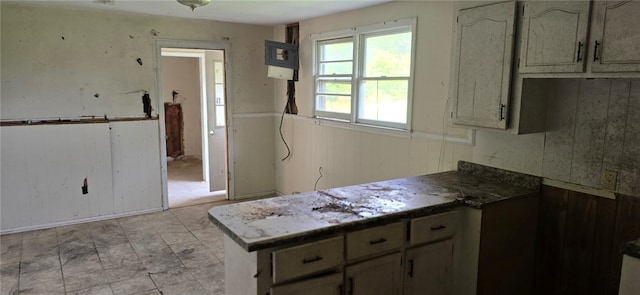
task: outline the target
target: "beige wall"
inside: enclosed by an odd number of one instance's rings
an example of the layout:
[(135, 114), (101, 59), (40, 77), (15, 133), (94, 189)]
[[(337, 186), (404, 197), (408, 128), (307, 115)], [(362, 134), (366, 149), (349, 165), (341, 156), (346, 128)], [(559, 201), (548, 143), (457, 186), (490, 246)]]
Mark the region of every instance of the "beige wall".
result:
[[(617, 140), (606, 139), (615, 146), (604, 150), (620, 150), (619, 146), (625, 146), (624, 153), (602, 153), (603, 135), (592, 140), (583, 140), (583, 149), (599, 155), (589, 157), (566, 155), (564, 161), (572, 161), (574, 166), (596, 167), (597, 172), (591, 171), (591, 184), (579, 179), (584, 172), (571, 178), (567, 171), (553, 171), (563, 176), (551, 176), (548, 170), (545, 174), (542, 169), (550, 170), (554, 161), (549, 155), (557, 154), (557, 146), (549, 146), (549, 132), (524, 135), (516, 135), (503, 131), (477, 130), (474, 145), (455, 143), (456, 139), (463, 138), (468, 130), (451, 126), (447, 118), (443, 121), (449, 89), (452, 40), (452, 27), (455, 13), (458, 9), (485, 4), (479, 1), (440, 2), (436, 1), (399, 1), (300, 22), (301, 39), (300, 52), (300, 81), (296, 83), (297, 104), (300, 111), (300, 116), (286, 116), (283, 126), (284, 135), (292, 149), (292, 157), (283, 162), (277, 160), (286, 155), (286, 150), (276, 131), (276, 188), (283, 193), (312, 190), (319, 175), (318, 168), (323, 167), (323, 176), (318, 183), (318, 189), (377, 180), (455, 169), (455, 163), (461, 159), (491, 166), (599, 188), (599, 174), (602, 167), (591, 163), (601, 163), (611, 158), (629, 157), (637, 154), (637, 149), (628, 144), (622, 144)], [(313, 116), (312, 43), (309, 38), (310, 34), (330, 31), (414, 16), (418, 17), (412, 126), (415, 133), (409, 138), (402, 138), (353, 129), (346, 125), (332, 124), (328, 127), (325, 121), (308, 118)], [(625, 160), (613, 168), (620, 171), (620, 192), (637, 195), (638, 166), (632, 160)], [(576, 105), (569, 105), (565, 107), (548, 110), (547, 121), (566, 117), (566, 112), (575, 112)], [(285, 103), (286, 85), (281, 81), (276, 89), (276, 111), (280, 112)], [(553, 94), (549, 99), (563, 99), (561, 91), (565, 86), (547, 87)], [(279, 40), (283, 40), (284, 27), (276, 27), (273, 34)], [(581, 116), (592, 117), (603, 110), (584, 110)], [(444, 130), (448, 140), (443, 148), (440, 137)], [(565, 147), (572, 149), (573, 137), (567, 137)], [(630, 111), (620, 116), (635, 118), (637, 112)], [(635, 95), (627, 98), (629, 104), (634, 103)], [(624, 100), (616, 100), (615, 104), (622, 104)], [(636, 140), (638, 136), (624, 136)]]
[[(271, 27), (123, 13), (98, 10), (53, 8), (7, 4), (3, 2), (1, 8), (1, 115), (2, 120), (35, 120), (60, 117), (76, 119), (94, 116), (101, 118), (143, 117), (142, 91), (149, 91), (153, 108), (153, 117), (157, 116), (158, 103), (163, 101), (156, 92), (155, 40), (198, 40), (224, 42), (230, 45), (229, 59), (230, 69), (229, 94), (234, 103), (231, 112), (235, 114), (273, 113), (273, 82), (266, 77), (266, 69), (263, 65), (263, 40), (272, 38), (273, 31)], [(123, 159), (114, 162), (113, 173), (128, 181), (113, 189), (122, 193), (118, 198), (142, 198), (139, 202), (144, 207), (124, 208), (127, 212), (160, 207), (162, 203), (160, 175), (160, 141), (158, 120), (142, 123), (120, 122), (117, 127), (127, 134), (127, 138), (147, 138), (142, 142), (122, 142), (111, 150), (111, 159)], [(242, 179), (235, 186), (236, 195), (251, 195), (274, 191), (273, 152), (273, 115), (235, 125), (233, 137), (238, 143), (232, 151), (236, 159), (260, 159), (254, 163), (233, 164), (235, 179)], [(132, 170), (130, 156), (144, 154), (144, 161), (153, 161), (148, 165), (138, 165)], [(22, 195), (9, 196), (2, 193), (3, 210), (24, 210), (20, 208), (5, 208), (8, 198), (24, 198)], [(44, 161), (31, 169), (58, 165), (54, 161)], [(71, 222), (80, 218), (72, 215), (52, 222)], [(103, 210), (94, 219), (120, 213)], [(267, 140), (255, 142), (258, 133), (269, 135)], [(39, 227), (47, 224), (17, 224), (16, 227)], [(2, 172), (15, 168), (2, 161)], [(79, 148), (69, 143), (67, 147), (58, 148), (73, 151)], [(10, 188), (2, 181), (2, 192)], [(150, 187), (154, 190), (137, 191), (142, 187)], [(45, 186), (68, 185), (60, 183), (52, 183)], [(36, 180), (22, 179), (27, 184)], [(156, 136), (144, 136), (151, 131)], [(143, 65), (136, 62), (139, 57)]]
[[(308, 20), (300, 22), (300, 81), (296, 83), (296, 99), (299, 110), (299, 116), (285, 118), (282, 131), (292, 150), (292, 157), (284, 161), (279, 161), (287, 154), (277, 129), (280, 119), (276, 119), (276, 188), (282, 193), (312, 190), (319, 175), (318, 169), (322, 166), (323, 176), (318, 183), (317, 189), (347, 185), (378, 180), (423, 174), (454, 169), (458, 159), (471, 160), (473, 148), (469, 143), (469, 133), (467, 129), (443, 125), (443, 118), (448, 97), (452, 30), (453, 2), (400, 1)], [(415, 132), (411, 135), (397, 136), (352, 129), (348, 125), (328, 126), (322, 121), (311, 119), (313, 115), (312, 45), (310, 34), (332, 31), (410, 17), (417, 17), (415, 71), (413, 102), (412, 127)], [(286, 84), (279, 81), (275, 94), (275, 112), (282, 112), (286, 99)], [(275, 39), (283, 41), (284, 27), (275, 27), (274, 32)], [(443, 148), (442, 143), (443, 130), (447, 138)]]
[(162, 81), (164, 102), (172, 102), (172, 91), (174, 90), (179, 93), (176, 97), (175, 103), (180, 103), (183, 111), (183, 141), (184, 155), (191, 156), (202, 159), (202, 133), (201, 106), (200, 75), (199, 62), (198, 58), (188, 57), (177, 57), (163, 56), (162, 61), (163, 80)]

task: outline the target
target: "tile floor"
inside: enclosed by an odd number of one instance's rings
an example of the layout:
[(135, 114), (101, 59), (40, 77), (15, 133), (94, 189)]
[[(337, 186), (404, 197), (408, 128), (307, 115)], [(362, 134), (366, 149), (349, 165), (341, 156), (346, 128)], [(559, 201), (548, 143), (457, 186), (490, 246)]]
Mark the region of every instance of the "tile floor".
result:
[(28, 232), (0, 236), (1, 255), (0, 260), (0, 294), (211, 294), (224, 294), (224, 254), (222, 232), (208, 220), (207, 210), (213, 206), (211, 203), (174, 209), (163, 212)]

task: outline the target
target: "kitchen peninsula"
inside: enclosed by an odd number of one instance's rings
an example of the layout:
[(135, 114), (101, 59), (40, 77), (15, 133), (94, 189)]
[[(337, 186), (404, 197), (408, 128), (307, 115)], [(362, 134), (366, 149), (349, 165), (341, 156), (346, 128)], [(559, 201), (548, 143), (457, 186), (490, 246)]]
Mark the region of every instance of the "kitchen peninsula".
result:
[[(392, 294), (413, 294), (415, 290), (435, 290), (439, 292), (461, 294), (476, 293), (477, 288), (510, 288), (523, 283), (522, 278), (508, 281), (526, 265), (533, 263), (537, 202), (541, 178), (461, 161), (456, 171), (365, 184), (285, 196), (215, 207), (209, 210), (210, 220), (225, 232), (225, 286), (228, 294), (340, 294), (346, 290), (351, 294), (367, 294), (367, 290), (388, 291)], [(501, 270), (507, 277), (501, 276), (499, 284), (495, 282), (494, 275), (484, 277), (478, 270), (490, 256), (494, 263), (502, 263)], [(508, 255), (517, 253), (519, 265), (509, 265)], [(513, 243), (513, 250), (503, 249), (501, 241)], [(454, 278), (461, 284), (452, 284)]]

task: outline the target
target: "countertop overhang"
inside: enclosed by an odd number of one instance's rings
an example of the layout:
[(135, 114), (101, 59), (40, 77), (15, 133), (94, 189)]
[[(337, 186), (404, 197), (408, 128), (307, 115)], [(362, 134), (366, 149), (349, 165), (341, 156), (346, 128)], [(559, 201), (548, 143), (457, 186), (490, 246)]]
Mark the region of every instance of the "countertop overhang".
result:
[(466, 206), (479, 209), (494, 202), (538, 192), (541, 184), (541, 178), (520, 173), (498, 169), (468, 162), (459, 161), (458, 170), (414, 177), (383, 181), (245, 202), (215, 207), (209, 209), (209, 219), (225, 233), (248, 252), (279, 246), (290, 245), (331, 236), (343, 232), (396, 222), (408, 218), (420, 217), (437, 213), (461, 206)]

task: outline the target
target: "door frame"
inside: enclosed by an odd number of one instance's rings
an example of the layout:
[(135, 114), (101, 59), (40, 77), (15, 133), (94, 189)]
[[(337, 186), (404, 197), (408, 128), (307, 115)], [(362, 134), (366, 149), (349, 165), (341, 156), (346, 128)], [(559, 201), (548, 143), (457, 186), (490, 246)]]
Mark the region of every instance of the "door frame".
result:
[[(233, 148), (234, 144), (233, 137), (233, 121), (231, 110), (233, 110), (233, 93), (228, 89), (232, 89), (231, 71), (232, 67), (231, 62), (231, 47), (229, 43), (208, 41), (159, 39), (155, 41), (155, 53), (154, 58), (156, 69), (156, 90), (157, 96), (155, 99), (158, 110), (159, 121), (158, 125), (160, 154), (162, 197), (164, 210), (169, 209), (168, 195), (166, 145), (165, 139), (166, 135), (165, 119), (164, 114), (164, 96), (162, 84), (162, 48), (181, 49), (214, 50), (220, 50), (224, 52), (225, 82), (226, 93), (225, 97), (226, 131), (226, 160), (227, 177), (226, 181), (227, 185), (227, 199), (234, 199), (234, 168), (232, 164), (234, 157)], [(208, 130), (207, 120), (206, 116), (202, 118), (203, 134)], [(201, 98), (201, 106), (204, 113), (207, 109), (207, 104), (206, 99)], [(201, 74), (204, 69), (203, 65), (205, 61), (204, 57), (199, 61)], [(203, 150), (203, 155), (207, 153), (207, 161), (208, 159), (208, 153)], [(205, 161), (203, 156), (203, 166)], [(206, 163), (208, 170), (208, 161)]]

